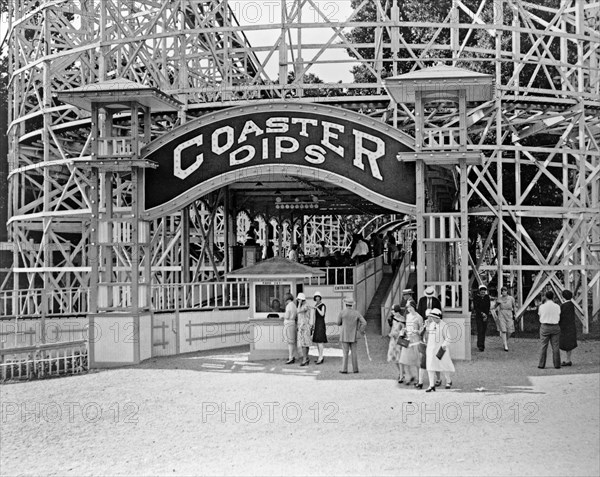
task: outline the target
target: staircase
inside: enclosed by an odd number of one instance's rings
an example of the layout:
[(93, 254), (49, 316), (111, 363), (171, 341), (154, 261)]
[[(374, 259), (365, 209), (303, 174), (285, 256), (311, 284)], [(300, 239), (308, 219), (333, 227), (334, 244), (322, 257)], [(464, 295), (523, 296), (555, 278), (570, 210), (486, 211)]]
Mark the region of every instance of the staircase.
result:
[(368, 325), (367, 329), (370, 334), (372, 333), (381, 334), (381, 306), (382, 302), (386, 296), (389, 288), (393, 280), (394, 276), (391, 272), (389, 273), (384, 273), (378, 288), (367, 310), (365, 317)]

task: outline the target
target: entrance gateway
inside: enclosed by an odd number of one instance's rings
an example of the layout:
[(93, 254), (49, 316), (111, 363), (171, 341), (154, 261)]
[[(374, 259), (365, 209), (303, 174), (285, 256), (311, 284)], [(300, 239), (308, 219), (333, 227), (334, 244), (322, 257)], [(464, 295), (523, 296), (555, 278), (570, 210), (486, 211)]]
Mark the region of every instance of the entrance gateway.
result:
[[(145, 216), (151, 218), (179, 210), (199, 197), (229, 184), (254, 177), (277, 176), (299, 176), (310, 180), (337, 184), (392, 213), (416, 214), (415, 164), (397, 161), (398, 153), (413, 151), (413, 139), (390, 126), (353, 112), (327, 106), (281, 102), (252, 107), (239, 107), (212, 114), (183, 126), (150, 144), (143, 152), (143, 158), (158, 163), (158, 168), (145, 171), (144, 192)], [(249, 336), (251, 360), (283, 357), (288, 352), (283, 333), (281, 305), (285, 305), (280, 288), (296, 294), (297, 287), (311, 276), (326, 275), (318, 269), (290, 263), (280, 263), (273, 259), (248, 268), (233, 271), (229, 276), (235, 279), (249, 279)], [(332, 302), (344, 296), (330, 284), (317, 287), (329, 301), (330, 321), (335, 321), (338, 305)], [(271, 292), (258, 298), (257, 289), (272, 288)], [(277, 297), (281, 303), (278, 308), (267, 306)], [(308, 283), (302, 288), (305, 292), (314, 291)], [(305, 269), (300, 274), (296, 268)]]
[(360, 196), (393, 212), (412, 214), (416, 213), (415, 165), (397, 161), (398, 153), (413, 151), (414, 140), (409, 136), (385, 124), (354, 112), (328, 106), (280, 102), (258, 106), (234, 108), (212, 114), (182, 126), (152, 143), (143, 151), (144, 157), (158, 164), (158, 168), (145, 171), (144, 218), (153, 218), (177, 210), (199, 197), (236, 181), (266, 174), (280, 174), (304, 177), (338, 184)]
[[(398, 160), (417, 151), (414, 139), (387, 124), (341, 108), (304, 103), (274, 102), (258, 106), (233, 108), (210, 114), (179, 127), (150, 143), (150, 110), (158, 104), (173, 109), (176, 101), (153, 88), (129, 86), (118, 94), (119, 102), (115, 103), (115, 85), (108, 85), (106, 95), (99, 83), (91, 94), (83, 88), (63, 95), (65, 102), (89, 107), (92, 112), (92, 125), (98, 129), (92, 140), (92, 159), (88, 163), (95, 181), (91, 229), (93, 240), (91, 249), (92, 263), (92, 305), (97, 308), (90, 314), (90, 366), (100, 367), (137, 363), (152, 356), (153, 329), (149, 290), (151, 285), (149, 221), (178, 211), (205, 195), (241, 180), (268, 175), (291, 177), (332, 184), (353, 194), (390, 213), (418, 214), (419, 195), (417, 174), (419, 162)], [(110, 193), (115, 167), (120, 171), (130, 170), (135, 191), (130, 216), (116, 220), (113, 214), (117, 208)], [(131, 137), (119, 136), (118, 147), (109, 147), (101, 141), (115, 140), (110, 129), (113, 116), (129, 109), (133, 119)], [(117, 273), (111, 268), (111, 255), (119, 247), (131, 254), (131, 274)], [(467, 357), (468, 325), (464, 316), (459, 318), (456, 358)], [(119, 245), (114, 223), (124, 220), (131, 224), (131, 234)], [(131, 289), (125, 307), (122, 299), (115, 308), (116, 298), (128, 285)], [(132, 339), (114, 342), (115, 328)], [(423, 275), (418, 280), (420, 289), (424, 286)], [(181, 344), (175, 349), (192, 351)], [(434, 262), (427, 262), (428, 269), (435, 268)], [(181, 341), (183, 333), (174, 338)]]

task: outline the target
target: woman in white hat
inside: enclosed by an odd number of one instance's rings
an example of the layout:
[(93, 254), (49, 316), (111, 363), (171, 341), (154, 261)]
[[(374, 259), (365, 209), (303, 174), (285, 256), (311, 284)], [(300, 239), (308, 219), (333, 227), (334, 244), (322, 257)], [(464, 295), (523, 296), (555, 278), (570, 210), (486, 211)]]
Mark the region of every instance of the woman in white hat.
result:
[(283, 331), (285, 340), (288, 345), (288, 361), (284, 364), (291, 364), (295, 363), (296, 341), (296, 332), (297, 310), (293, 296), (289, 293), (286, 293), (284, 297), (285, 303), (285, 312), (283, 324)]
[(406, 306), (407, 310), (406, 321), (406, 326), (403, 331), (406, 337), (410, 341), (409, 346), (403, 349), (399, 362), (404, 368), (406, 376), (406, 385), (410, 385), (418, 377), (418, 383), (422, 383), (423, 380), (419, 369), (420, 359), (418, 350), (418, 346), (421, 341), (421, 332), (423, 328), (423, 319), (416, 311), (416, 304), (414, 300), (408, 300)]
[(514, 298), (508, 294), (508, 289), (504, 285), (501, 289), (501, 295), (497, 298), (495, 306), (497, 313), (499, 331), (503, 341), (505, 351), (508, 351), (508, 338), (515, 331), (514, 324), (514, 320), (516, 308), (516, 304)]
[(449, 329), (447, 324), (441, 319), (442, 315), (440, 309), (435, 308), (429, 312), (428, 317), (430, 321), (427, 327), (428, 336), (427, 340), (426, 357), (426, 367), (428, 372), (430, 385), (426, 392), (436, 391), (435, 378), (435, 372), (442, 372), (446, 381), (446, 389), (449, 389), (452, 385), (450, 374), (456, 371), (450, 356), (449, 345)]
[(305, 366), (309, 364), (309, 359), (308, 355), (311, 344), (311, 330), (310, 309), (307, 303), (304, 293), (298, 293), (297, 298), (297, 341), (298, 345), (302, 350), (302, 356), (303, 358), (300, 366)]
[(402, 311), (401, 306), (395, 303), (390, 319), (390, 331), (388, 335), (390, 339), (388, 347), (387, 362), (393, 362), (397, 368), (398, 372), (398, 377), (397, 382), (400, 384), (405, 381), (405, 373), (400, 361), (403, 351), (401, 346), (398, 342), (398, 339), (404, 331), (405, 325), (405, 319), (401, 311)]
[(313, 298), (315, 302), (314, 311), (315, 309), (314, 320), (314, 324), (312, 336), (312, 342), (316, 344), (318, 349), (318, 359), (316, 362), (317, 365), (322, 364), (324, 360), (323, 353), (324, 343), (327, 343), (326, 328), (325, 316), (326, 312), (326, 306), (322, 301), (322, 297), (320, 291), (315, 291)]

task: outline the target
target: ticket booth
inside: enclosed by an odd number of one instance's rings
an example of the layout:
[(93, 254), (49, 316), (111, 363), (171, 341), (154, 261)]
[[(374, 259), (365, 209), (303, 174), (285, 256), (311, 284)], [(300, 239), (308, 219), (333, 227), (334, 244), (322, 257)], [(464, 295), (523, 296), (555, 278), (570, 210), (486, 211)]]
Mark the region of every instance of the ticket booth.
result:
[(285, 310), (285, 295), (290, 292), (295, 299), (298, 293), (303, 292), (305, 279), (311, 277), (325, 277), (325, 273), (321, 269), (309, 267), (280, 257), (275, 257), (232, 272), (228, 274), (228, 279), (249, 281), (250, 303), (249, 311), (250, 333), (250, 360), (273, 359), (285, 359), (288, 355), (288, 350), (284, 335), (283, 321)]

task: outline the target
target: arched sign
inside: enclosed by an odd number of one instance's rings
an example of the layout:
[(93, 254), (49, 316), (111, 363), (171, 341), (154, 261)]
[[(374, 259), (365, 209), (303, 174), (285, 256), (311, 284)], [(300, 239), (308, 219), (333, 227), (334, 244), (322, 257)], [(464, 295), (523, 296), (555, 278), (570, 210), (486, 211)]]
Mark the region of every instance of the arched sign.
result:
[(143, 151), (144, 158), (158, 163), (159, 167), (145, 171), (145, 218), (156, 217), (179, 209), (200, 196), (236, 181), (264, 174), (285, 174), (334, 183), (386, 208), (403, 213), (414, 213), (415, 195), (415, 166), (397, 161), (398, 152), (412, 151), (414, 140), (409, 136), (381, 122), (347, 110), (328, 106), (300, 103), (279, 102), (247, 107), (237, 107), (210, 114), (180, 127), (149, 144)]

